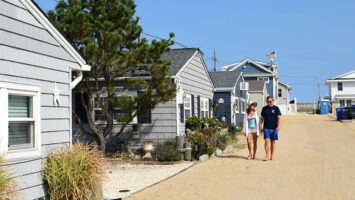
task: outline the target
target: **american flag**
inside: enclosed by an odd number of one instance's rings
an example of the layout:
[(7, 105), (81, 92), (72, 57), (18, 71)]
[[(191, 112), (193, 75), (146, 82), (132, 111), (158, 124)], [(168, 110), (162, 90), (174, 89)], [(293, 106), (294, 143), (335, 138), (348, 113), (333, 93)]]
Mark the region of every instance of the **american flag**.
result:
[(267, 54), (267, 57), (272, 59), (275, 58), (276, 58), (276, 51), (272, 51), (271, 53)]

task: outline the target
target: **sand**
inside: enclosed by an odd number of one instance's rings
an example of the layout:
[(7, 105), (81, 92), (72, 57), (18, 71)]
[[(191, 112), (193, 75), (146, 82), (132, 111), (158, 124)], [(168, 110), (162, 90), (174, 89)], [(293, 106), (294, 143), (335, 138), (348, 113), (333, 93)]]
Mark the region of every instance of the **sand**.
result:
[(212, 158), (205, 162), (198, 164), (179, 174), (158, 184), (130, 196), (125, 199), (134, 200), (152, 199), (157, 200), (172, 200), (177, 199), (181, 200), (212, 199), (224, 200), (247, 199), (355, 199), (355, 129), (326, 115), (293, 115), (282, 117), (282, 129), (279, 134), (279, 140), (276, 144), (275, 161), (262, 161), (265, 156), (263, 137), (259, 137), (258, 142), (257, 160), (247, 160), (247, 149), (237, 150), (230, 154)]

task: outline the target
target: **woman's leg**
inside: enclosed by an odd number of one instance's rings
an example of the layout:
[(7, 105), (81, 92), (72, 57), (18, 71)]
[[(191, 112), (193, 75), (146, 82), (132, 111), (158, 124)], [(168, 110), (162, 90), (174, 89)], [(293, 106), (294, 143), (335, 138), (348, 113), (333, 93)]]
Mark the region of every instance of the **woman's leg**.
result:
[(253, 145), (254, 143), (253, 148), (253, 158), (255, 161), (255, 157), (257, 149), (257, 134), (255, 133), (251, 134), (253, 135)]
[(248, 159), (248, 160), (252, 158), (252, 150), (251, 143), (252, 137), (253, 137), (251, 133), (248, 133), (247, 140), (247, 144), (249, 152)]

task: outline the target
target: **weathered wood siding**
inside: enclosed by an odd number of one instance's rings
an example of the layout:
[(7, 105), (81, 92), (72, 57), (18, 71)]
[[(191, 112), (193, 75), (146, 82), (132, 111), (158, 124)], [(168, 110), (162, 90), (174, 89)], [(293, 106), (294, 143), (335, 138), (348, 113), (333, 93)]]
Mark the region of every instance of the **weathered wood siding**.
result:
[[(8, 160), (9, 166), (15, 172), (14, 176), (20, 184), (20, 191), (23, 199), (37, 199), (45, 196), (43, 189), (41, 171), (43, 158), (53, 146), (70, 144), (71, 125), (70, 121), (71, 107), (71, 93), (70, 84), (71, 80), (70, 67), (81, 67), (70, 55), (39, 22), (25, 6), (18, 0), (0, 0), (0, 59), (0, 82), (6, 82), (41, 87), (41, 93), (40, 97), (41, 105), (40, 111), (41, 123), (41, 134), (42, 156), (33, 158), (24, 158), (13, 160)], [(61, 106), (53, 106), (53, 92), (55, 81), (60, 92), (60, 96)]]

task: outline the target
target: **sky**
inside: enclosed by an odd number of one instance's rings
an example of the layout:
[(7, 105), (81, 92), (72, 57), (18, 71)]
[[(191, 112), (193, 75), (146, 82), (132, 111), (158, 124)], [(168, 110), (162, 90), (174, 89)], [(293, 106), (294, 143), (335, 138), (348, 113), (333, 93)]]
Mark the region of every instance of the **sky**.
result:
[[(222, 66), (239, 62), (247, 58), (265, 62), (271, 62), (265, 55), (276, 50), (277, 57), (275, 62), (279, 67), (279, 79), (292, 87), (290, 98), (296, 98), (298, 102), (314, 102), (318, 100), (318, 90), (322, 97), (329, 95), (329, 88), (324, 82), (328, 79), (355, 70), (355, 0), (341, 0), (337, 1), (325, 0), (301, 0), (295, 1), (273, 0), (257, 0), (251, 1), (229, 0), (218, 1), (212, 0), (136, 0), (136, 16), (140, 17), (140, 23), (147, 39), (162, 38), (168, 38), (170, 31), (175, 34), (174, 40), (176, 44), (171, 48), (182, 48), (187, 47), (200, 48), (204, 55), (204, 59), (208, 69), (212, 72), (214, 64), (213, 58), (216, 51), (217, 68), (219, 72)], [(57, 0), (34, 0), (45, 12), (54, 8)]]

